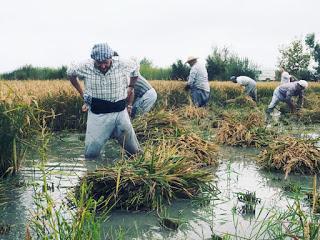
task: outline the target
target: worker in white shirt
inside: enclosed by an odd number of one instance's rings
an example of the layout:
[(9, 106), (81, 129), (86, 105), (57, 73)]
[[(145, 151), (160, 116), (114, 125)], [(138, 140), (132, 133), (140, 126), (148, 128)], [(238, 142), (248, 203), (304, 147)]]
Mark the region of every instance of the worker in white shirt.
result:
[(289, 83), (291, 78), (290, 74), (286, 71), (284, 70), (286, 69), (282, 68), (280, 69), (281, 73), (281, 78), (280, 85), (287, 83)]
[(191, 68), (187, 83), (186, 88), (191, 90), (191, 95), (193, 104), (198, 107), (202, 107), (206, 106), (209, 100), (210, 94), (210, 88), (208, 78), (208, 74), (205, 65), (199, 62), (197, 57), (193, 57), (191, 56), (187, 59), (186, 63), (188, 63), (189, 64)]
[(245, 76), (241, 76), (235, 77), (237, 76), (232, 76), (230, 79), (232, 82), (237, 83), (244, 87), (245, 87), (245, 94), (249, 96), (256, 102), (257, 102), (257, 94), (256, 81), (249, 77)]

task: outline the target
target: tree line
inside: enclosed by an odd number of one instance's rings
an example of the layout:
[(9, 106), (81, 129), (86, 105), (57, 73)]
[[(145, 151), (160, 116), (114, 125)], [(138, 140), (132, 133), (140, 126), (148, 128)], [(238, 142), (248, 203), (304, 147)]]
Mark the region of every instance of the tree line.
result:
[[(251, 63), (248, 58), (239, 58), (236, 54), (232, 53), (226, 48), (220, 49), (216, 47), (206, 59), (206, 63), (209, 79), (220, 80), (225, 80), (229, 79), (231, 75), (246, 75), (255, 79), (260, 75), (260, 71), (256, 65)], [(144, 58), (140, 62), (140, 72), (145, 78), (155, 80), (187, 80), (190, 70), (189, 66), (184, 63), (181, 59), (176, 60), (173, 64), (168, 67), (158, 67), (153, 64), (151, 60)], [(13, 80), (28, 80), (32, 79), (36, 80), (45, 79), (66, 79), (66, 73), (67, 67), (63, 66), (59, 68), (45, 68), (35, 67), (31, 65), (27, 65), (8, 73), (1, 74), (0, 79)]]
[[(316, 41), (315, 33), (305, 35), (304, 39), (296, 39), (289, 44), (279, 49), (278, 68), (283, 68), (298, 79), (311, 80), (315, 80), (320, 79), (320, 42)], [(233, 75), (237, 76), (242, 75), (248, 76), (257, 80), (261, 72), (258, 65), (255, 64), (247, 58), (239, 56), (226, 47), (222, 48), (214, 47), (211, 52), (205, 60), (209, 79), (212, 80), (228, 80)], [(140, 72), (145, 78), (155, 80), (186, 80), (191, 69), (180, 59), (176, 60), (173, 64), (168, 67), (159, 67), (154, 65), (151, 60), (144, 58), (140, 62)], [(67, 67), (63, 66), (59, 68), (51, 68), (45, 67), (43, 68), (27, 65), (11, 72), (0, 74), (0, 79), (12, 80), (47, 79), (66, 79), (66, 73)], [(275, 73), (276, 79), (280, 79), (280, 73), (277, 69)]]
[(67, 68), (68, 67), (64, 66), (58, 68), (40, 67), (35, 67), (31, 65), (26, 65), (22, 67), (10, 72), (1, 74), (0, 79), (11, 80), (40, 80), (44, 79), (48, 80), (55, 79), (66, 79), (66, 72)]

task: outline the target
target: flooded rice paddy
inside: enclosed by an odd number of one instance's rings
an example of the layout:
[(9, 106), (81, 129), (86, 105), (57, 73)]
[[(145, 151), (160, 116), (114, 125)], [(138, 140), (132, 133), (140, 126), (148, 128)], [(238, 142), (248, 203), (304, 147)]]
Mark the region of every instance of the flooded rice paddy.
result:
[[(102, 225), (104, 236), (115, 237), (121, 235), (126, 239), (210, 239), (214, 234), (221, 236), (226, 233), (251, 239), (258, 238), (259, 228), (264, 222), (264, 218), (272, 210), (281, 210), (286, 209), (288, 205), (293, 203), (293, 199), (296, 195), (287, 190), (287, 186), (295, 186), (306, 190), (312, 188), (312, 176), (291, 175), (285, 181), (283, 173), (273, 173), (260, 170), (254, 161), (260, 150), (248, 148), (221, 147), (219, 160), (220, 164), (215, 172), (215, 183), (219, 191), (214, 194), (208, 194), (208, 199), (196, 200), (178, 200), (164, 210), (167, 217), (179, 219), (180, 225), (178, 230), (172, 231), (162, 227), (155, 212), (128, 212), (116, 210), (111, 212), (110, 216)], [(54, 137), (51, 142), (46, 170), (47, 174), (47, 187), (57, 203), (65, 200), (68, 191), (78, 183), (79, 177), (83, 176), (87, 171), (109, 164), (118, 159), (120, 155), (120, 149), (116, 143), (109, 142), (106, 146), (101, 158), (94, 161), (85, 160), (83, 154), (84, 143), (83, 134), (63, 133)], [(38, 155), (30, 152), (23, 168), (18, 175), (0, 182), (0, 239), (24, 239), (26, 226), (30, 217), (30, 213), (34, 207), (33, 202), (34, 189), (41, 189), (43, 184), (41, 177), (42, 173), (36, 165)], [(320, 133), (318, 126), (306, 128), (299, 126), (289, 130), (294, 135), (305, 135), (311, 137), (318, 137)], [(248, 209), (246, 205), (242, 200), (245, 192), (255, 193), (257, 200), (253, 209)], [(307, 203), (303, 207), (308, 208)]]

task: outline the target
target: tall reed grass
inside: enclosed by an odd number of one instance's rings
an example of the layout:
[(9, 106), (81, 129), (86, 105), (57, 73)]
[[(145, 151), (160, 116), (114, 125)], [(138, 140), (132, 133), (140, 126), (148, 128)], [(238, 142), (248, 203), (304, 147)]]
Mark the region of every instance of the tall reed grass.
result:
[(14, 173), (18, 171), (23, 160), (27, 148), (33, 148), (35, 140), (38, 133), (40, 120), (39, 116), (48, 114), (38, 108), (36, 101), (28, 104), (22, 102), (10, 103), (5, 102), (0, 104), (0, 172), (0, 176), (7, 175)]
[(59, 240), (63, 239), (68, 240), (75, 240), (82, 239), (97, 240), (103, 238), (101, 234), (99, 218), (96, 214), (97, 206), (101, 203), (102, 199), (95, 200), (91, 197), (87, 195), (93, 185), (87, 185), (86, 182), (82, 182), (77, 197), (73, 194), (69, 194), (69, 202), (64, 202), (64, 200), (60, 203), (55, 201), (50, 194), (47, 187), (47, 175), (46, 168), (48, 143), (51, 135), (47, 128), (44, 120), (40, 128), (40, 132), (38, 150), (40, 161), (38, 165), (42, 174), (42, 180), (43, 188), (41, 189), (34, 187), (34, 201), (35, 207), (31, 212), (31, 216), (26, 231), (26, 239), (33, 239), (34, 236), (37, 239), (46, 239)]

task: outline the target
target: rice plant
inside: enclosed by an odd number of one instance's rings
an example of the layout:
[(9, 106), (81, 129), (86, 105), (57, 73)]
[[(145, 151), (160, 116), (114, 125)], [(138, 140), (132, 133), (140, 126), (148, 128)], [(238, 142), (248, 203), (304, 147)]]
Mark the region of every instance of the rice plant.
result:
[(90, 172), (81, 180), (93, 185), (91, 194), (96, 200), (103, 196), (106, 203), (100, 206), (102, 211), (106, 206), (111, 207), (129, 210), (161, 210), (163, 204), (169, 204), (176, 198), (192, 198), (204, 191), (214, 191), (215, 189), (212, 184), (213, 174), (208, 170), (200, 169), (198, 163), (187, 160), (179, 154), (178, 149), (169, 145), (165, 142), (157, 146), (149, 146), (142, 155), (137, 156), (127, 161), (121, 161), (112, 166), (99, 169), (93, 172)]
[(320, 233), (319, 216), (303, 209), (299, 200), (295, 200), (293, 204), (289, 205), (286, 210), (278, 210), (271, 214), (264, 224), (265, 226), (264, 236), (270, 239), (301, 239), (316, 240), (320, 238)]
[(100, 221), (98, 216), (96, 214), (96, 209), (100, 201), (96, 201), (86, 195), (90, 187), (83, 183), (80, 188), (79, 198), (77, 198), (70, 196), (70, 203), (55, 204), (54, 201), (47, 192), (36, 192), (35, 195), (34, 201), (36, 205), (36, 209), (32, 214), (29, 227), (30, 227), (32, 235), (37, 237), (37, 239), (53, 239), (57, 240), (64, 239), (74, 240), (81, 239), (89, 239), (96, 240), (101, 239)]
[[(36, 140), (35, 136), (36, 136), (39, 130), (38, 125), (40, 120), (39, 116), (42, 114), (45, 115), (49, 113), (44, 113), (38, 106), (36, 102), (34, 102), (29, 105), (22, 103), (12, 103), (0, 102), (0, 172), (0, 176), (7, 175), (15, 173), (19, 170), (22, 160), (23, 161), (27, 148), (31, 148), (33, 146), (32, 142)], [(31, 141), (30, 139), (32, 135), (33, 139)]]
[(238, 112), (225, 112), (222, 117), (224, 118), (219, 122), (217, 134), (217, 141), (220, 143), (229, 145), (234, 146), (252, 146), (257, 147), (266, 146), (273, 138), (275, 134), (274, 132), (265, 128), (264, 123), (264, 116), (261, 112), (257, 111), (250, 112), (246, 112), (242, 113)]
[(100, 223), (96, 213), (97, 206), (101, 203), (102, 199), (96, 200), (87, 195), (91, 188), (91, 186), (83, 182), (79, 188), (77, 198), (72, 194), (68, 195), (69, 202), (64, 202), (60, 203), (55, 201), (50, 194), (47, 187), (47, 176), (45, 168), (45, 164), (47, 161), (47, 147), (49, 142), (50, 134), (46, 127), (45, 122), (43, 122), (40, 139), (41, 143), (38, 148), (40, 159), (39, 167), (42, 173), (43, 188), (41, 189), (34, 187), (34, 201), (35, 207), (31, 212), (29, 223), (26, 228), (26, 239), (31, 239), (35, 237), (38, 239), (48, 239), (59, 240), (63, 239), (70, 240), (86, 239), (93, 240), (97, 240), (102, 238), (100, 228)]
[(258, 105), (256, 103), (251, 97), (242, 95), (232, 99), (226, 100), (225, 105), (226, 103), (227, 107), (231, 107), (240, 108), (238, 107), (245, 108), (254, 108)]
[(175, 138), (181, 135), (187, 131), (181, 120), (174, 112), (170, 111), (161, 110), (159, 111), (155, 111), (147, 114), (138, 118), (133, 122), (133, 126), (136, 134), (139, 141), (144, 141), (149, 140), (156, 141), (160, 141), (164, 138)]
[(203, 119), (207, 118), (209, 116), (209, 112), (207, 108), (198, 108), (191, 104), (181, 107), (176, 109), (178, 115), (182, 118), (188, 120), (192, 120), (197, 119), (195, 120)]
[(214, 143), (201, 139), (200, 137), (195, 134), (189, 134), (187, 135), (183, 135), (177, 139), (172, 142), (173, 146), (175, 146), (179, 152), (180, 155), (183, 156), (186, 160), (191, 161), (195, 163), (200, 164), (200, 166), (217, 166), (218, 164), (218, 146)]
[(316, 145), (319, 139), (302, 139), (296, 138), (289, 136), (280, 136), (275, 139), (264, 149), (260, 153), (258, 157), (258, 162), (263, 168), (279, 170), (284, 172), (286, 177), (287, 177), (290, 172), (311, 173), (317, 173), (319, 172), (320, 150)]

